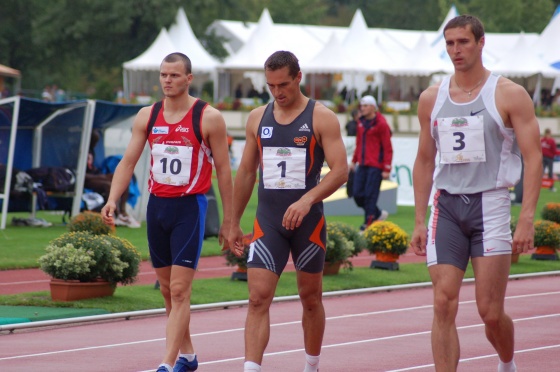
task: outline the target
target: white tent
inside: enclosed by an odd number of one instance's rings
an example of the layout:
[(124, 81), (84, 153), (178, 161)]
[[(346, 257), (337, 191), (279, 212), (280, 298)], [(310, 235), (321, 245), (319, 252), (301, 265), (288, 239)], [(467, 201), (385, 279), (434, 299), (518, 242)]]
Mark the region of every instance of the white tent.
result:
[[(185, 54), (191, 59), (193, 72), (206, 74), (215, 72), (218, 61), (207, 52), (200, 43), (194, 34), (184, 11), (181, 7), (178, 11), (175, 22), (168, 31), (163, 27), (158, 36), (152, 44), (140, 55), (134, 59), (123, 63), (124, 71), (124, 88), (125, 96), (129, 97), (131, 93), (150, 96), (155, 92), (159, 92), (159, 70), (161, 62), (166, 55), (175, 52), (180, 52)], [(203, 79), (199, 80), (195, 78), (194, 85), (200, 88)]]
[(218, 62), (216, 59), (207, 52), (198, 40), (193, 32), (183, 8), (180, 8), (178, 11), (175, 24), (170, 27), (168, 33), (172, 42), (177, 48), (181, 52), (187, 55), (191, 59), (193, 71), (196, 72), (214, 72)]
[(560, 5), (549, 23), (545, 28), (538, 38), (538, 39), (533, 45), (535, 49), (545, 62), (553, 66), (558, 69), (560, 69), (560, 17), (558, 11), (560, 9)]
[(451, 73), (453, 70), (453, 66), (442, 59), (436, 49), (431, 47), (426, 36), (422, 34), (415, 47), (411, 50), (393, 66), (386, 69), (385, 71), (393, 75), (404, 76), (428, 76), (437, 73)]
[(527, 77), (539, 74), (548, 78), (552, 78), (560, 75), (560, 71), (553, 68), (540, 57), (534, 48), (528, 44), (523, 33), (522, 33), (512, 48), (496, 63), (489, 66), (489, 69), (497, 73), (510, 77)]

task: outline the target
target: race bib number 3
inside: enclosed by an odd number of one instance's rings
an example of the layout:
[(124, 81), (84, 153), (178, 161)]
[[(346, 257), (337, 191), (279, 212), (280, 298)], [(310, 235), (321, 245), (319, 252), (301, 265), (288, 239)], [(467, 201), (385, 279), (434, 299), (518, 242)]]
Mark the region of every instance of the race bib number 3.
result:
[(446, 164), (455, 164), (475, 162), (486, 162), (483, 122), (483, 116), (467, 116), (463, 117), (437, 118), (437, 125), (439, 138), (441, 157), (441, 163)]
[(306, 148), (282, 147), (263, 147), (263, 185), (265, 189), (305, 189)]
[(193, 147), (160, 144), (154, 144), (152, 148), (152, 154), (153, 160), (152, 173), (155, 181), (162, 184), (177, 186), (183, 186), (189, 184), (193, 149)]

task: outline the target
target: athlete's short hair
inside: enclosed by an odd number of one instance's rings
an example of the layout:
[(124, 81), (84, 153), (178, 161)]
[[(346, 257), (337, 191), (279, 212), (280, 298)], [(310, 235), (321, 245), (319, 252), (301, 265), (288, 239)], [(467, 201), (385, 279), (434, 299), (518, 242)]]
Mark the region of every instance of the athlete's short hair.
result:
[(470, 25), (472, 32), (477, 42), (483, 37), (485, 33), (483, 24), (477, 17), (470, 15), (460, 15), (450, 20), (445, 26), (443, 31), (445, 36), (445, 32), (449, 29), (456, 28), (465, 28)]
[(274, 71), (286, 67), (289, 69), (289, 74), (292, 78), (296, 78), (300, 70), (299, 63), (297, 57), (292, 53), (288, 51), (278, 51), (269, 56), (264, 65), (265, 70)]
[(192, 68), (191, 60), (184, 54), (179, 52), (175, 52), (168, 55), (164, 58), (162, 64), (163, 62), (172, 63), (177, 62), (181, 62), (184, 64), (185, 68), (186, 74), (191, 74)]

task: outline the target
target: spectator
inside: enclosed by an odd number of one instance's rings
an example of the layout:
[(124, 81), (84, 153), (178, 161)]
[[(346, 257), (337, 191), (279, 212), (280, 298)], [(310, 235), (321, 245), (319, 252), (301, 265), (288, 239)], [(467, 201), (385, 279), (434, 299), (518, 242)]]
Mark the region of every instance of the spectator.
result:
[[(94, 130), (91, 135), (90, 146), (87, 163), (86, 173), (84, 183), (84, 188), (99, 193), (107, 202), (110, 192), (111, 184), (113, 177), (112, 173), (105, 174), (94, 165), (94, 149), (101, 136), (98, 131)], [(127, 213), (126, 206), (129, 195), (129, 188), (126, 188), (119, 200), (117, 208), (117, 216), (115, 220), (115, 225), (120, 226), (126, 226), (132, 228), (138, 228), (141, 226), (139, 222), (135, 220), (132, 216)]]
[(358, 120), (356, 139), (356, 145), (350, 169), (355, 171), (353, 190), (353, 196), (357, 205), (365, 210), (364, 224), (360, 227), (362, 231), (376, 220), (385, 220), (388, 216), (388, 211), (380, 210), (377, 205), (382, 179), (388, 179), (390, 175), (393, 152), (391, 141), (391, 130), (384, 117), (377, 109), (377, 104), (374, 96), (363, 96), (360, 101), (360, 116)]
[(351, 112), (351, 120), (348, 121), (345, 127), (347, 136), (356, 136), (357, 123), (359, 119), (360, 115), (360, 110), (358, 109), (353, 109)]
[(551, 131), (548, 127), (544, 132), (544, 136), (540, 140), (541, 144), (543, 160), (543, 174), (545, 174), (548, 169), (547, 175), (551, 182), (549, 190), (555, 192), (556, 190), (554, 186), (554, 179), (553, 168), (554, 158), (556, 154), (556, 143), (554, 139), (551, 135)]

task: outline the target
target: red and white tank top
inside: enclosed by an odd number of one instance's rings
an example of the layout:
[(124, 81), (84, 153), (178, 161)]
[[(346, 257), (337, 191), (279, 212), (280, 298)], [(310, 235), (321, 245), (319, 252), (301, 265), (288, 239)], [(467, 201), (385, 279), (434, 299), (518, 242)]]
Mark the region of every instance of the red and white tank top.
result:
[[(148, 188), (149, 192), (159, 197), (178, 197), (195, 194), (205, 194), (211, 186), (212, 164), (211, 150), (203, 140), (201, 132), (201, 119), (207, 103), (198, 99), (186, 115), (177, 123), (171, 124), (166, 122), (163, 113), (163, 100), (161, 105), (155, 104), (152, 109), (148, 126), (148, 141), (151, 148), (151, 164)], [(149, 124), (154, 121), (153, 127)]]

